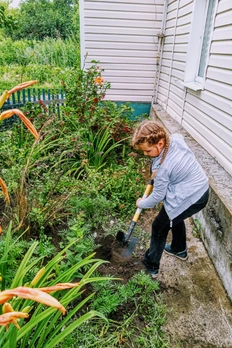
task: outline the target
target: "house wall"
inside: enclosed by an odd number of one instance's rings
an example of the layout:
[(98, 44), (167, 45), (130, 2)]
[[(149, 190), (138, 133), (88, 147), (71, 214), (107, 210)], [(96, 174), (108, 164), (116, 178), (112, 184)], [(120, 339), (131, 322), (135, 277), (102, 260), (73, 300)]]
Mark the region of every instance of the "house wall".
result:
[(105, 98), (114, 101), (147, 102), (151, 102), (154, 90), (154, 84), (156, 72), (157, 55), (158, 41), (157, 34), (161, 29), (163, 14), (164, 0), (126, 0), (80, 0), (81, 32), (81, 43), (82, 65), (84, 62), (84, 56), (88, 53), (85, 65), (87, 69), (91, 64), (91, 60), (99, 61), (99, 65), (105, 70), (103, 77), (112, 84)]
[(157, 101), (171, 116), (187, 130), (192, 137), (196, 140), (225, 168), (228, 173), (232, 174), (232, 47), (231, 43), (232, 37), (232, 4), (231, 0), (220, 0), (218, 4), (214, 26), (209, 59), (206, 75), (206, 81), (204, 91), (194, 91), (183, 86), (185, 68), (188, 44), (192, 18), (193, 4), (193, 0), (169, 0), (168, 4), (165, 31), (165, 36), (161, 64), (160, 77), (158, 82)]

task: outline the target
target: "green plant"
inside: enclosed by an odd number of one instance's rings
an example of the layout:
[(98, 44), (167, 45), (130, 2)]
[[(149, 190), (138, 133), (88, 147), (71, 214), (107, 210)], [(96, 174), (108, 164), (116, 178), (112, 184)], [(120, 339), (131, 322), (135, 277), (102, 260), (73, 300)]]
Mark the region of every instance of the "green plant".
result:
[[(18, 341), (18, 346), (22, 348), (25, 347), (29, 348), (34, 347), (54, 347), (75, 329), (85, 321), (90, 319), (96, 315), (104, 319), (103, 315), (95, 311), (91, 311), (76, 318), (76, 314), (94, 294), (93, 293), (85, 298), (81, 298), (82, 292), (81, 290), (86, 284), (104, 280), (109, 280), (109, 277), (91, 277), (96, 268), (105, 261), (92, 259), (93, 254), (69, 267), (66, 271), (58, 272), (60, 267), (60, 263), (64, 258), (67, 251), (76, 241), (73, 241), (53, 258), (46, 265), (41, 274), (34, 279), (31, 285), (41, 288), (45, 287), (52, 287), (56, 288), (55, 284), (60, 282), (69, 284), (76, 272), (84, 267), (88, 266), (87, 272), (81, 276), (79, 283), (76, 283), (73, 289), (61, 296), (60, 292), (54, 296), (61, 301), (63, 306), (71, 306), (73, 307), (66, 317), (62, 318), (60, 314), (51, 308), (45, 310), (42, 304), (35, 306), (30, 299), (22, 300), (12, 299), (11, 304), (15, 311), (21, 312), (23, 308), (33, 305), (34, 309), (31, 311), (30, 320), (26, 323), (17, 331), (11, 325), (6, 333), (3, 326), (0, 330), (0, 345), (4, 348), (15, 348)], [(37, 242), (34, 242), (27, 252), (18, 268), (11, 285), (12, 289), (17, 288), (23, 285), (25, 277), (30, 270), (44, 258), (40, 256), (31, 263), (31, 258), (38, 244)], [(7, 252), (2, 258), (5, 265), (7, 266)], [(5, 249), (9, 250), (9, 238)], [(70, 319), (74, 320), (70, 325), (69, 322)], [(79, 299), (78, 303), (73, 303), (77, 301)], [(61, 329), (65, 326), (64, 330)], [(54, 276), (60, 273), (60, 275)]]
[(193, 229), (193, 236), (197, 238), (201, 239), (201, 235), (202, 225), (198, 219), (193, 219), (194, 226)]
[[(68, 221), (68, 228), (59, 232), (60, 237), (61, 236), (62, 240), (60, 243), (60, 247), (62, 248), (66, 245), (78, 239), (79, 243), (73, 243), (67, 251), (65, 260), (62, 264), (62, 268), (61, 272), (68, 269), (74, 264), (78, 262), (83, 258), (90, 254), (96, 247), (93, 235), (91, 232), (90, 226), (86, 224), (83, 218), (82, 214), (76, 217), (78, 218), (74, 218)], [(75, 274), (76, 277), (80, 276), (80, 274)]]
[[(168, 347), (168, 342), (166, 341), (162, 332), (162, 326), (165, 320), (164, 311), (164, 307), (158, 293), (159, 285), (146, 274), (142, 271), (134, 276), (128, 283), (124, 284), (115, 281), (111, 282), (97, 283), (93, 284), (94, 291), (98, 294), (91, 302), (91, 309), (99, 310), (103, 310), (109, 321), (108, 326), (94, 319), (89, 326), (88, 323), (73, 332), (67, 339), (62, 342), (62, 348), (70, 346), (81, 346), (84, 348), (95, 347), (99, 348), (104, 347), (115, 347), (122, 346), (136, 348), (140, 347), (151, 348), (149, 347), (163, 348)], [(115, 316), (117, 313), (119, 317)]]
[(110, 130), (111, 125), (110, 124), (103, 129), (100, 129), (94, 132), (91, 128), (87, 133), (83, 135), (85, 146), (82, 152), (86, 152), (86, 158), (88, 165), (92, 166), (97, 170), (103, 167), (110, 162), (112, 163), (114, 158), (111, 156), (115, 157), (115, 149), (121, 146), (120, 142), (115, 142), (111, 134), (111, 128)]
[(105, 96), (106, 91), (111, 85), (103, 79), (102, 76), (103, 69), (96, 65), (98, 63), (93, 61), (93, 66), (85, 70), (80, 68), (79, 70), (73, 69), (70, 73), (65, 75), (65, 81), (63, 81), (63, 85), (66, 93), (66, 113), (68, 116), (70, 112), (74, 112), (79, 123), (84, 124), (88, 128), (94, 127), (96, 123), (96, 119), (95, 110), (101, 101)]

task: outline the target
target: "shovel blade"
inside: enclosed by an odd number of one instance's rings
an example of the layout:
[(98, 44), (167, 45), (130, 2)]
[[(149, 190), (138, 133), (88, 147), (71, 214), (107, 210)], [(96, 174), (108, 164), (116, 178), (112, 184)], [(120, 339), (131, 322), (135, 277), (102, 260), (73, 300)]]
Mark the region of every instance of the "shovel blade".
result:
[(138, 238), (134, 237), (132, 237), (129, 242), (128, 240), (127, 242), (123, 248), (121, 248), (120, 253), (121, 257), (126, 258), (130, 257), (134, 251), (137, 243), (138, 243)]

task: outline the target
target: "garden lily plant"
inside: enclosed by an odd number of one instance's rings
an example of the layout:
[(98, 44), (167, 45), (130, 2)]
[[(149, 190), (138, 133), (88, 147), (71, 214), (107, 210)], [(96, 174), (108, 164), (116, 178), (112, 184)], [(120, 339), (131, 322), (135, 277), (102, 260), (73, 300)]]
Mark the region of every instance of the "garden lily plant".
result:
[[(23, 112), (18, 109), (12, 109), (4, 111), (0, 115), (0, 121), (2, 121), (15, 115), (17, 115), (21, 120), (37, 141), (38, 141), (39, 137), (39, 136), (35, 128), (28, 118), (23, 114)], [(37, 83), (37, 80), (32, 80), (34, 81), (30, 81), (22, 83), (16, 86), (9, 91), (5, 90), (0, 97), (0, 109), (1, 109), (6, 100), (14, 93)], [(8, 192), (7, 187), (3, 179), (0, 176), (0, 185), (2, 189), (5, 198), (5, 202), (9, 204), (10, 204), (10, 200)], [(2, 230), (0, 226), (0, 234)]]
[[(35, 138), (37, 141), (39, 137), (38, 134), (36, 130), (30, 121), (20, 110), (16, 109), (10, 109), (12, 110), (7, 110), (1, 113), (0, 116), (0, 121), (11, 117), (16, 114), (22, 121), (32, 134)], [(34, 81), (30, 81), (22, 83), (16, 86), (9, 91), (4, 91), (0, 97), (0, 109), (1, 109), (6, 100), (14, 93), (33, 85), (33, 84), (37, 83), (37, 80), (32, 80)]]
[[(43, 257), (33, 258), (33, 254), (38, 246), (38, 242), (34, 242), (29, 249), (21, 262), (11, 283), (10, 289), (3, 290), (0, 294), (0, 306), (2, 314), (0, 316), (0, 348), (14, 348), (18, 347), (25, 348), (51, 348), (56, 346), (75, 329), (83, 323), (95, 317), (106, 320), (105, 316), (96, 310), (91, 310), (81, 315), (76, 313), (81, 310), (85, 303), (95, 295), (93, 291), (90, 295), (83, 296), (83, 286), (90, 283), (113, 279), (110, 277), (97, 277), (92, 275), (101, 264), (106, 262), (98, 259), (93, 259), (94, 253), (82, 260), (75, 263), (65, 271), (61, 263), (65, 261), (67, 252), (74, 243), (79, 243), (76, 239), (62, 250), (44, 266), (40, 270), (34, 277), (31, 282), (25, 282), (25, 278), (28, 278), (28, 273), (32, 271), (36, 264), (41, 264)], [(0, 283), (4, 284), (4, 281), (7, 276), (7, 269), (9, 248), (13, 246), (15, 242), (12, 238), (11, 225), (10, 223), (6, 236), (6, 247), (4, 253), (0, 258), (0, 271), (2, 279)], [(78, 274), (78, 282), (72, 282), (73, 278)], [(85, 275), (81, 274), (85, 268)], [(49, 294), (55, 292), (54, 296)], [(51, 308), (43, 307), (45, 305)], [(68, 306), (69, 310), (65, 311)]]

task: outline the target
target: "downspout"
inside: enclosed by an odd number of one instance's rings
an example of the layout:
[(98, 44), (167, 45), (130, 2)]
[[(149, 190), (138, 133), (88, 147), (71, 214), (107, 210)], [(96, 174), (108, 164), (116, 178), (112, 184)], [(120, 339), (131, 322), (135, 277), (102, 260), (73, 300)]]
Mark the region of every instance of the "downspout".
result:
[(80, 0), (79, 3), (79, 9), (80, 27), (80, 42), (81, 60), (81, 68), (84, 69), (85, 62), (86, 58), (85, 45), (85, 21), (84, 4), (84, 0)]
[(173, 43), (171, 57), (171, 63), (169, 76), (168, 87), (167, 101), (166, 105), (166, 109), (167, 111), (169, 97), (170, 91), (171, 82), (173, 66), (173, 60), (175, 51), (174, 50), (175, 46), (176, 32), (177, 28), (177, 24), (179, 12), (180, 0), (178, 0), (177, 5), (176, 19), (174, 32), (173, 37)]
[(163, 51), (164, 41), (165, 35), (164, 35), (166, 23), (167, 11), (168, 4), (168, 0), (164, 0), (164, 6), (162, 22), (161, 27), (161, 33), (160, 31), (157, 35), (158, 39), (157, 61), (156, 66), (157, 66), (154, 84), (154, 91), (152, 101), (152, 105), (157, 103), (158, 93), (158, 87), (160, 78), (161, 68), (161, 64)]

